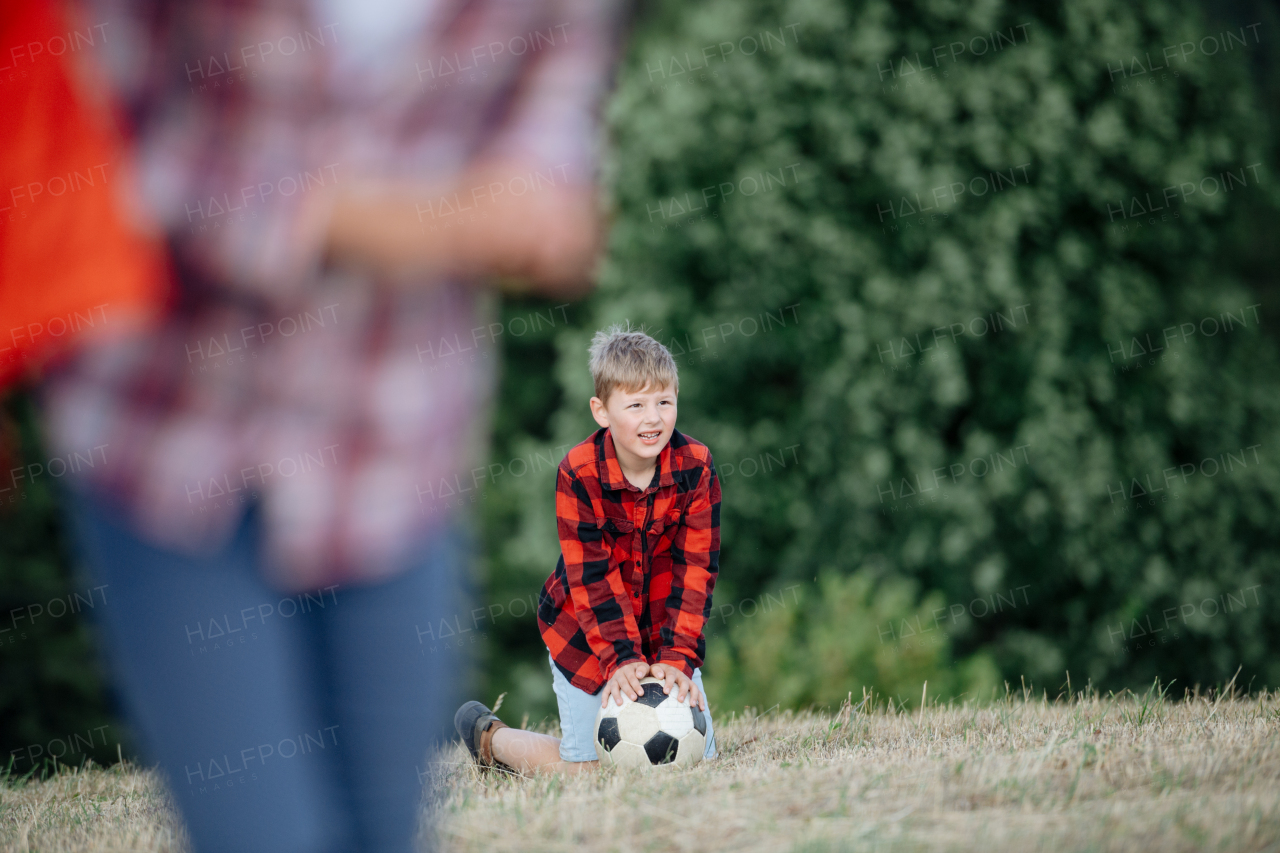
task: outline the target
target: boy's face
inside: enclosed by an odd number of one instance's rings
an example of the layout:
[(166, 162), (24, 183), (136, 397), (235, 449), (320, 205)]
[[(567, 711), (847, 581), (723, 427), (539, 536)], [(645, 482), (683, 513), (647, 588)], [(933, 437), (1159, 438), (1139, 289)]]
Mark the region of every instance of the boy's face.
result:
[(599, 425), (610, 429), (620, 461), (625, 467), (642, 470), (648, 467), (670, 440), (677, 418), (677, 397), (671, 386), (658, 389), (648, 387), (632, 393), (617, 388), (610, 393), (606, 404), (593, 396), (590, 401), (593, 416)]

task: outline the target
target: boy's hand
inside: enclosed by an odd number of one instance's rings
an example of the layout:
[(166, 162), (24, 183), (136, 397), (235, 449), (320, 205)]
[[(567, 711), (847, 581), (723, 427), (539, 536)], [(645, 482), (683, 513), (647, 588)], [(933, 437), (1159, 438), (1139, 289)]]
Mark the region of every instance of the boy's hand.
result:
[(659, 664), (654, 664), (650, 669), (650, 676), (664, 680), (664, 693), (670, 695), (673, 685), (678, 687), (677, 699), (682, 702), (688, 693), (690, 705), (696, 706), (705, 713), (708, 711), (705, 698), (691, 678), (674, 666)]
[(624, 694), (634, 702), (643, 691), (639, 680), (649, 673), (649, 665), (644, 662), (630, 662), (618, 668), (613, 675), (607, 682), (602, 692), (601, 708), (606, 706), (610, 697), (614, 697), (618, 706), (622, 705), (622, 698)]

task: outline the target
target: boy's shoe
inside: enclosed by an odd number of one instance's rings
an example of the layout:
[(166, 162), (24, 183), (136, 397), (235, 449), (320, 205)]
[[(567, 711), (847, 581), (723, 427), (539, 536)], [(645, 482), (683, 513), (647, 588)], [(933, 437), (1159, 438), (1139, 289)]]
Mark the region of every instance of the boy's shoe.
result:
[(497, 729), (508, 727), (483, 704), (473, 700), (463, 704), (455, 714), (455, 728), (475, 761), (483, 766), (505, 766), (494, 759), (492, 752), (492, 738)]

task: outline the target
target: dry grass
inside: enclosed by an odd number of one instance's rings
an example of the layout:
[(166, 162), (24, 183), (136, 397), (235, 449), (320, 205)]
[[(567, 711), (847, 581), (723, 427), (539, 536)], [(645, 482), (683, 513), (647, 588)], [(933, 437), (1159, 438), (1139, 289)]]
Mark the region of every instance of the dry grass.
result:
[(45, 781), (0, 785), (0, 851), (172, 851), (188, 849), (173, 803), (155, 774), (126, 764), (107, 770), (95, 767), (67, 770)]
[[(1022, 694), (983, 706), (938, 706), (907, 713), (887, 707), (845, 707), (836, 715), (776, 713), (718, 720), (719, 759), (676, 774), (612, 771), (578, 777), (514, 778), (474, 769), (459, 746), (438, 765), (442, 784), (433, 806), (444, 850), (505, 851), (552, 850), (826, 851), (847, 850), (1150, 850), (1280, 850), (1280, 694), (1246, 698), (1193, 696), (1173, 703), (1152, 692), (1145, 697), (1075, 697), (1072, 701), (1044, 702)], [(92, 769), (43, 782), (0, 787), (0, 850), (167, 850), (183, 846), (170, 803), (147, 771)]]

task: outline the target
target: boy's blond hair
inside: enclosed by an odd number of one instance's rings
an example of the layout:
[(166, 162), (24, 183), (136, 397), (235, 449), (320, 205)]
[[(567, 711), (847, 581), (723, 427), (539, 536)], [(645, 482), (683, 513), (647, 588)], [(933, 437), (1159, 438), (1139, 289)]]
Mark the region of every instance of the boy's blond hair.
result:
[(589, 366), (594, 382), (595, 394), (604, 404), (612, 392), (619, 388), (628, 393), (640, 391), (647, 387), (662, 388), (670, 385), (677, 395), (679, 387), (677, 366), (669, 350), (659, 342), (643, 332), (631, 329), (629, 323), (615, 324), (595, 334), (591, 343)]

